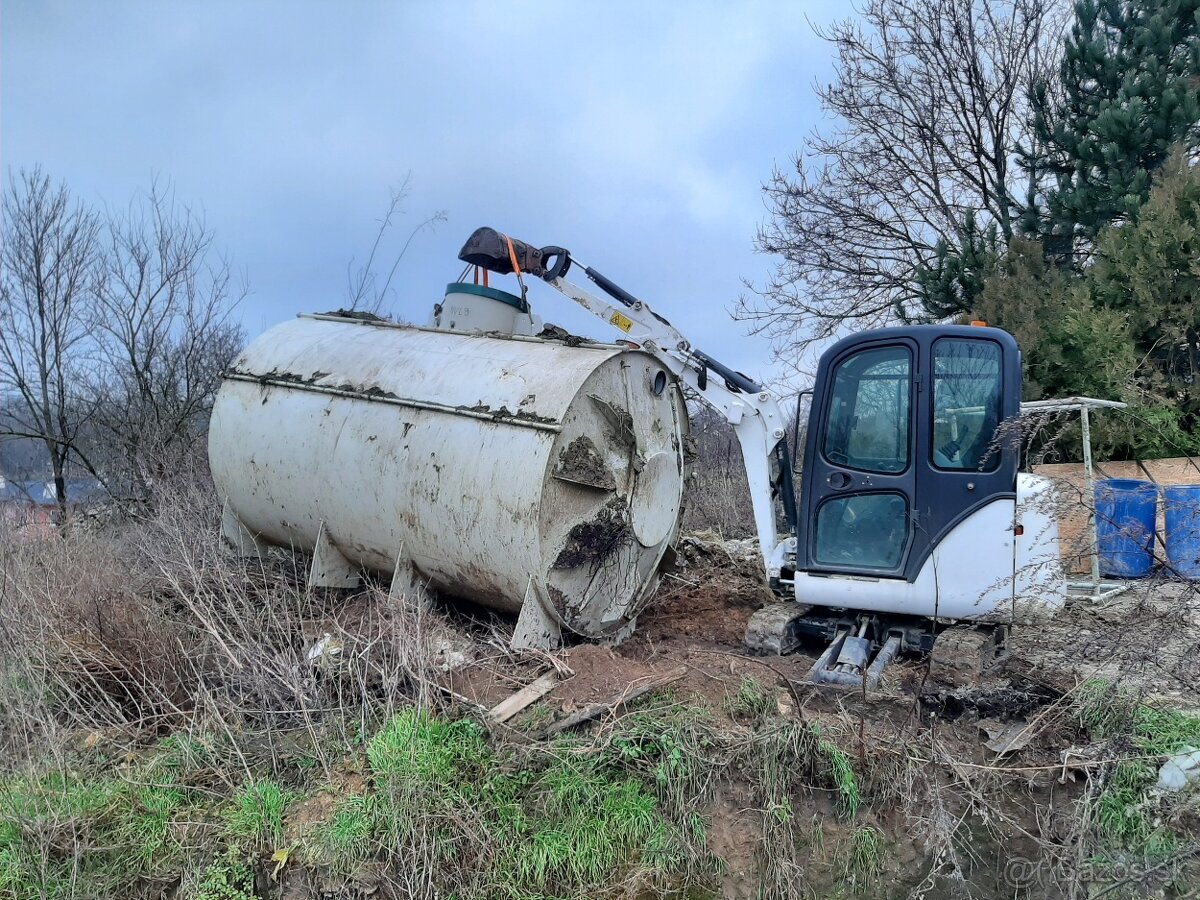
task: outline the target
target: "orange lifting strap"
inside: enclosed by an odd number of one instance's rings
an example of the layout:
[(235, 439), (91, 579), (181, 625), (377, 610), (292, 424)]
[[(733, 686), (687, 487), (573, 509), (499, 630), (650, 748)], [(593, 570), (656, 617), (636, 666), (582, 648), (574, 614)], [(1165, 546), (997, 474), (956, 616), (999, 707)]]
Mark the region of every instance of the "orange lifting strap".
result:
[(522, 275), (515, 251), (512, 239), (507, 234), (505, 237), (510, 259), (515, 274), (518, 278)]

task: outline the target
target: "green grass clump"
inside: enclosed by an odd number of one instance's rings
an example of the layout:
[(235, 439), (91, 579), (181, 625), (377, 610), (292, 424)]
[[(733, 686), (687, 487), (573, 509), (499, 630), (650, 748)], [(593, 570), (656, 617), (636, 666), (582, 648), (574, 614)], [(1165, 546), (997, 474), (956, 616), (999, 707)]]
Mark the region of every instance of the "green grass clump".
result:
[[(173, 881), (189, 871), (203, 870), (193, 896), (215, 900), (241, 900), (237, 886), (247, 881), (224, 855), (227, 849), (239, 856), (279, 839), (288, 795), (274, 782), (254, 781), (237, 790), (228, 804), (189, 783), (185, 773), (195, 748), (184, 748), (177, 740), (163, 741), (140, 765), (115, 768), (106, 762), (91, 769), (54, 769), (0, 778), (0, 900), (20, 898), (126, 897), (136, 892), (136, 886), (149, 881)], [(196, 841), (197, 825), (202, 826), (205, 840)], [(215, 863), (203, 862), (215, 852), (220, 857)], [(185, 841), (183, 837), (190, 829), (193, 836)]]
[(858, 780), (849, 757), (844, 751), (821, 733), (819, 725), (810, 726), (817, 738), (816, 748), (820, 755), (827, 761), (834, 787), (837, 793), (839, 807), (847, 819), (853, 819), (861, 808), (862, 798)]
[(348, 797), (338, 804), (331, 818), (318, 829), (316, 839), (317, 847), (323, 858), (331, 864), (340, 864), (343, 871), (368, 858), (375, 849), (376, 835), (383, 830), (379, 815), (376, 795), (357, 795)]
[(1159, 765), (1155, 758), (1176, 753), (1187, 747), (1200, 747), (1200, 717), (1176, 710), (1164, 710), (1139, 703), (1131, 692), (1105, 679), (1091, 679), (1080, 686), (1075, 699), (1077, 721), (1093, 739), (1126, 738), (1129, 748), (1124, 757), (1115, 762), (1095, 800), (1094, 822), (1102, 841), (1112, 849), (1134, 852), (1149, 860), (1163, 859), (1172, 854), (1179, 845), (1179, 838), (1158, 821), (1157, 801), (1148, 792), (1156, 784)]
[(372, 772), (379, 778), (392, 781), (403, 779), (438, 781), (452, 778), (462, 769), (487, 758), (487, 747), (483, 730), (478, 724), (468, 720), (449, 721), (431, 716), (423, 711), (407, 710), (396, 715), (367, 745), (367, 756)]
[(119, 840), (130, 848), (134, 856), (150, 871), (163, 870), (177, 859), (181, 848), (171, 826), (187, 801), (186, 792), (176, 787), (148, 786), (132, 788), (127, 796), (130, 804), (117, 829)]
[(12, 897), (18, 895), (18, 890), (26, 880), (26, 861), (23, 851), (23, 840), (21, 832), (14, 821), (0, 821), (0, 897)]
[(753, 677), (743, 677), (739, 684), (737, 691), (725, 701), (726, 709), (733, 718), (754, 721), (765, 719), (776, 710), (776, 704), (772, 695), (759, 680)]
[(680, 828), (665, 815), (658, 790), (685, 771), (682, 750), (670, 741), (671, 727), (652, 728), (647, 720), (637, 720), (602, 754), (580, 754), (570, 738), (527, 756), (497, 755), (479, 725), (468, 720), (449, 721), (412, 710), (399, 713), (365, 744), (373, 791), (342, 799), (314, 835), (312, 855), (336, 870), (347, 872), (371, 859), (402, 861), (432, 842), (435, 856), (447, 860), (441, 871), (444, 893), (483, 897), (587, 896), (634, 870), (646, 877), (672, 878), (683, 866), (683, 844), (705, 831), (693, 821)]
[(251, 782), (238, 791), (225, 817), (230, 835), (240, 843), (255, 848), (277, 848), (282, 841), (285, 809), (296, 797), (275, 781), (263, 779)]
[[(465, 900), (523, 900), (628, 894), (682, 896), (711, 885), (722, 864), (707, 848), (714, 784), (729, 766), (762, 781), (764, 859), (778, 858), (775, 885), (795, 882), (800, 793), (807, 785), (833, 786), (843, 812), (853, 817), (863, 800), (849, 756), (837, 746), (836, 735), (804, 722), (784, 722), (765, 711), (753, 734), (722, 734), (703, 711), (662, 692), (600, 730), (532, 745), (493, 741), (480, 723), (409, 708), (369, 731), (337, 768), (355, 773), (354, 789), (321, 781), (327, 766), (298, 770), (296, 783), (273, 778), (266, 764), (236, 764), (224, 739), (180, 736), (162, 741), (137, 764), (96, 766), (97, 775), (71, 771), (0, 778), (0, 898), (122, 897), (137, 894), (149, 884), (178, 883), (181, 896), (210, 900), (250, 900), (256, 875), (286, 866), (308, 866), (341, 877), (401, 869), (428, 893)], [(766, 709), (755, 686), (743, 684), (746, 711)], [(862, 873), (871, 870), (868, 834), (854, 857)]]
[(1115, 735), (1128, 734), (1132, 728), (1138, 704), (1132, 692), (1106, 679), (1093, 678), (1086, 681), (1077, 688), (1074, 701), (1075, 715), (1078, 723), (1094, 740), (1104, 740)]
[[(680, 813), (711, 795), (708, 780), (710, 758), (713, 747), (709, 717), (697, 709), (684, 706), (668, 706), (662, 709), (645, 710), (622, 718), (615, 727), (608, 752), (601, 761), (608, 771), (629, 773), (640, 777), (670, 809)], [(665, 693), (660, 699), (670, 700)]]
[(223, 857), (211, 861), (203, 870), (194, 889), (186, 894), (194, 900), (256, 900), (253, 872), (243, 857), (235, 850), (230, 849)]
[(1153, 823), (1146, 792), (1156, 779), (1156, 768), (1142, 761), (1122, 760), (1115, 765), (1096, 801), (1094, 814), (1096, 825), (1102, 835), (1117, 846), (1134, 850), (1149, 858), (1158, 858), (1170, 852), (1176, 844), (1173, 835)]
[(0, 784), (0, 898), (32, 896), (50, 898), (79, 896), (81, 890), (87, 894), (119, 896), (123, 885), (171, 870), (180, 864), (182, 850), (174, 835), (174, 822), (189, 801), (186, 792), (180, 788), (133, 784), (113, 778), (100, 778), (80, 773), (59, 771), (39, 776), (15, 776)]
[(882, 872), (882, 853), (883, 833), (877, 828), (870, 826), (860, 826), (852, 833), (845, 862), (845, 876), (853, 882), (860, 889), (874, 882)]
[(1135, 740), (1146, 753), (1167, 755), (1177, 753), (1187, 747), (1200, 748), (1200, 717), (1175, 710), (1163, 710), (1143, 705), (1138, 707), (1134, 719)]
[(185, 734), (167, 736), (157, 744), (159, 753), (148, 761), (148, 767), (152, 770), (160, 770), (166, 773), (185, 774), (194, 772), (206, 766), (211, 766), (215, 761), (209, 746), (204, 740)]
[(631, 863), (651, 868), (670, 869), (674, 835), (658, 810), (656, 800), (639, 781), (631, 778), (615, 780), (599, 772), (589, 761), (567, 758), (550, 766), (528, 783), (526, 796), (533, 800), (521, 809), (502, 803), (491, 824), (494, 838), (505, 842), (491, 878), (495, 888), (516, 894), (521, 890), (540, 892), (580, 891), (603, 885), (612, 873)]

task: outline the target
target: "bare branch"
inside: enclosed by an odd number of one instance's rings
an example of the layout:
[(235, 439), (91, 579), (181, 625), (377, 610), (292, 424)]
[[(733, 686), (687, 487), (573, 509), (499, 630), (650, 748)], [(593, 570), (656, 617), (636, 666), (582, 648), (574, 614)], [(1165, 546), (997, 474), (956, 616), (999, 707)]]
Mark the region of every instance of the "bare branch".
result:
[(411, 174), (409, 172), (400, 188), (391, 190), (387, 208), (380, 220), (371, 248), (364, 265), (354, 271), (352, 258), (347, 268), (347, 309), (381, 315), (395, 274), (417, 235), (428, 229), (432, 229), (448, 219), (444, 211), (437, 211), (423, 219), (412, 228), (394, 258), (382, 285), (377, 287), (375, 261), (385, 237), (392, 228), (395, 217), (403, 214), (403, 205), (410, 195)]
[(103, 288), (99, 295), (98, 349), (101, 365), (88, 382), (97, 411), (91, 445), (116, 488), (124, 495), (148, 498), (156, 484), (171, 475), (206, 436), (208, 416), (223, 372), (242, 344), (242, 332), (230, 315), (245, 294), (234, 289), (229, 261), (213, 252), (213, 235), (199, 215), (177, 201), (170, 186), (153, 182), (147, 192), (135, 198), (122, 213), (111, 215), (107, 230)]
[(820, 35), (833, 45), (838, 63), (834, 83), (816, 87), (823, 109), (838, 121), (832, 131), (812, 133), (790, 170), (777, 169), (763, 187), (772, 218), (758, 230), (758, 250), (780, 257), (774, 275), (762, 288), (740, 301), (738, 314), (774, 339), (782, 357), (848, 329), (925, 316), (923, 272), (945, 247), (957, 248), (975, 235), (995, 230), (1001, 242), (1011, 238), (1026, 192), (1016, 159), (1028, 125), (1028, 86), (1043, 71), (1059, 27), (1052, 0), (868, 0), (859, 20), (844, 21)]
[(79, 390), (94, 355), (95, 299), (99, 289), (99, 220), (95, 212), (73, 200), (65, 185), (54, 186), (48, 176), (37, 168), (11, 176), (3, 199), (4, 244), (0, 254), (0, 395), (6, 408), (0, 431), (14, 430), (40, 438), (49, 457), (60, 514), (65, 515), (67, 504), (67, 469), (72, 458), (80, 459), (79, 438), (93, 411)]

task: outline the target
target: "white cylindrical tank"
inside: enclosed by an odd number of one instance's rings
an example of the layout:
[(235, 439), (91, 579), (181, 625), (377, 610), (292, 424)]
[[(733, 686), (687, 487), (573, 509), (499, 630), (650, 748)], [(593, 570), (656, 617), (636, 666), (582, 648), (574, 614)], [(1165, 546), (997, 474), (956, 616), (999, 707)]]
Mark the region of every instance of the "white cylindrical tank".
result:
[(239, 356), (219, 391), (211, 419), (209, 446), (212, 474), (226, 505), (226, 528), (260, 543), (297, 548), (387, 574), (405, 570), (442, 592), (508, 611), (546, 616), (557, 625), (591, 639), (626, 632), (655, 584), (661, 560), (678, 532), (683, 478), (682, 442), (688, 425), (682, 399), (670, 373), (650, 354), (620, 346), (450, 332), (333, 316), (303, 316), (267, 331)]

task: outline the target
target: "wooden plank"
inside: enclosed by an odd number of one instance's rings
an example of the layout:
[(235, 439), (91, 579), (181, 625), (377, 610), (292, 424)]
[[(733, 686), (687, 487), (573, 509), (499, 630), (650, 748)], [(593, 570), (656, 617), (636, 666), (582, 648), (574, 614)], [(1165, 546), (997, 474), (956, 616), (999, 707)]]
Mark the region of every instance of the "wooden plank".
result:
[(559, 682), (558, 673), (553, 670), (544, 674), (499, 703), (488, 714), (489, 718), (495, 722), (503, 723), (550, 692)]
[(1081, 463), (1070, 462), (1072, 463), (1046, 463), (1034, 466), (1032, 470), (1034, 474), (1042, 475), (1048, 477), (1072, 476), (1083, 471)]
[(1054, 482), (1056, 491), (1056, 503), (1054, 511), (1058, 521), (1060, 534), (1060, 554), (1066, 572), (1081, 575), (1090, 572), (1090, 555), (1092, 546), (1087, 527), (1093, 501), (1086, 490), (1086, 480), (1081, 463), (1060, 463), (1034, 466), (1034, 474), (1049, 478)]
[(1142, 465), (1151, 478), (1159, 485), (1189, 485), (1200, 484), (1200, 459), (1183, 457), (1171, 459), (1149, 460), (1143, 461)]
[(687, 665), (681, 665), (661, 675), (653, 676), (636, 687), (632, 684), (619, 694), (603, 702), (591, 705), (550, 725), (544, 732), (544, 737), (556, 734), (613, 710), (650, 692), (682, 678), (687, 674), (688, 669)]
[(1097, 462), (1095, 466), (1097, 479), (1124, 479), (1147, 480), (1147, 475), (1139, 463), (1135, 460), (1127, 460), (1123, 461), (1109, 461)]

